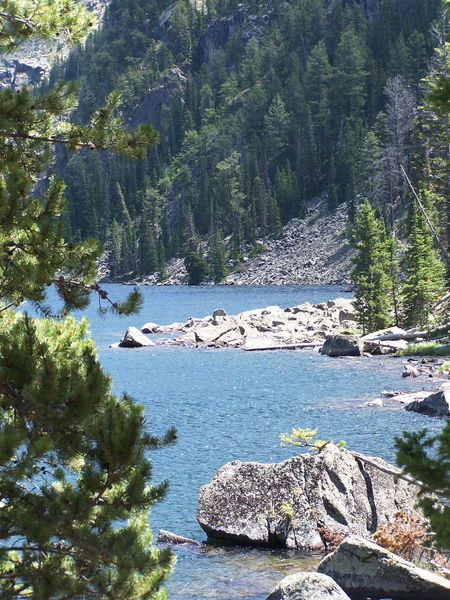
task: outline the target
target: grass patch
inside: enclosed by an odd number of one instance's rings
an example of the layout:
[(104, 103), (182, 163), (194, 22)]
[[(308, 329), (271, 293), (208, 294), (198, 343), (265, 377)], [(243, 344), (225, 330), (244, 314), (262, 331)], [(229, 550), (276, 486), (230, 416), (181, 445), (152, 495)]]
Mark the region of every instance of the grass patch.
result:
[(439, 344), (436, 342), (421, 342), (419, 343), (411, 344), (406, 348), (402, 350), (397, 350), (397, 355), (402, 356), (450, 356), (450, 344), (445, 345)]
[(445, 361), (443, 364), (438, 367), (438, 370), (441, 371), (450, 371), (450, 361)]

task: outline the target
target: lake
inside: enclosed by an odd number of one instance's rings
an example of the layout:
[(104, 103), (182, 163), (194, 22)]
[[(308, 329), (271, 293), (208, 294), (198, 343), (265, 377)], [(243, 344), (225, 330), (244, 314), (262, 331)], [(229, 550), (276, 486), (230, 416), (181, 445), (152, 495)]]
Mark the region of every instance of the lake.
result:
[[(202, 541), (205, 537), (195, 518), (199, 487), (208, 482), (216, 469), (230, 460), (273, 462), (293, 456), (295, 449), (279, 447), (279, 433), (291, 431), (292, 426), (318, 428), (320, 439), (346, 440), (348, 448), (394, 462), (393, 437), (405, 430), (416, 430), (425, 426), (432, 430), (440, 427), (440, 422), (406, 411), (392, 403), (382, 408), (360, 408), (361, 404), (386, 389), (420, 389), (424, 382), (400, 378), (405, 359), (379, 358), (330, 359), (312, 351), (279, 351), (246, 353), (240, 350), (198, 349), (162, 346), (133, 350), (108, 348), (119, 340), (129, 325), (139, 326), (148, 321), (164, 324), (209, 315), (215, 308), (223, 308), (230, 314), (270, 305), (293, 306), (306, 301), (314, 303), (351, 295), (333, 286), (251, 286), (247, 287), (207, 286), (203, 287), (141, 287), (145, 305), (139, 315), (130, 317), (99, 316), (94, 303), (86, 310), (104, 368), (113, 376), (115, 392), (126, 391), (144, 405), (149, 429), (158, 435), (173, 424), (178, 429), (178, 443), (152, 455), (155, 482), (167, 478), (171, 484), (167, 499), (153, 508), (151, 522), (155, 535), (161, 528)], [(288, 551), (283, 552), (251, 549), (179, 547), (177, 567), (168, 585), (170, 598), (178, 600), (264, 600), (276, 582), (289, 572), (314, 568), (319, 557)], [(120, 300), (131, 290), (127, 286), (106, 285), (112, 299)]]

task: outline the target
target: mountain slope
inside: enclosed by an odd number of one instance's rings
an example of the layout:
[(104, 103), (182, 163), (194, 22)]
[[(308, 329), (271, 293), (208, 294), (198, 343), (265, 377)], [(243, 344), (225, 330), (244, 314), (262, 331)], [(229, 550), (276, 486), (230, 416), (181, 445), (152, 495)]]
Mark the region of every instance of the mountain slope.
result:
[[(99, 159), (91, 155), (70, 158), (61, 152), (59, 162), (68, 182), (70, 209), (67, 218), (67, 235), (76, 238), (94, 234), (106, 243), (112, 277), (144, 275), (163, 269), (168, 258), (194, 253), (200, 261), (205, 259), (216, 280), (225, 274), (218, 257), (232, 268), (241, 264), (248, 246), (254, 246), (259, 238), (277, 237), (292, 218), (303, 218), (320, 197), (326, 197), (329, 210), (345, 204), (351, 220), (361, 197), (368, 196), (384, 210), (398, 199), (403, 212), (405, 192), (398, 167), (401, 160), (411, 174), (413, 155), (420, 169), (423, 151), (413, 133), (415, 107), (420, 96), (419, 81), (426, 73), (436, 41), (430, 29), (442, 6), (441, 0), (305, 0), (170, 2), (151, 0), (112, 0), (101, 29), (84, 48), (77, 49), (51, 77), (80, 78), (80, 104), (76, 118), (84, 121), (115, 86), (122, 92), (124, 119), (131, 124), (150, 121), (160, 132), (160, 142), (139, 164), (105, 155)], [(393, 105), (401, 105), (401, 119), (394, 116)], [(403, 129), (399, 137), (393, 134), (401, 120)]]

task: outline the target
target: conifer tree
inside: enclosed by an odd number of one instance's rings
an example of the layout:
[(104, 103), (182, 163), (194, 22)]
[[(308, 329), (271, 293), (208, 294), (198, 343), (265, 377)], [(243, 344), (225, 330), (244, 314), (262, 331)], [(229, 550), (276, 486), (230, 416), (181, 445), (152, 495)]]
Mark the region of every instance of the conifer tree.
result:
[(202, 249), (197, 238), (191, 238), (188, 243), (188, 247), (185, 253), (184, 263), (188, 274), (188, 285), (198, 285), (202, 283), (207, 274), (208, 268), (207, 263), (204, 257)]
[(428, 434), (426, 430), (411, 433), (406, 431), (402, 437), (395, 438), (395, 445), (397, 450), (396, 461), (399, 466), (403, 468), (406, 473), (414, 478), (420, 487), (420, 496), (419, 505), (428, 519), (433, 540), (438, 548), (446, 549), (450, 548), (450, 486), (449, 467), (450, 445), (450, 421), (448, 421), (440, 433), (433, 435)]
[(158, 270), (159, 264), (158, 254), (153, 229), (147, 219), (145, 214), (141, 217), (140, 228), (140, 257), (141, 275), (148, 275), (153, 273)]
[[(48, 315), (51, 311), (44, 305), (47, 286), (53, 283), (62, 301), (61, 315), (86, 305), (93, 290), (116, 311), (127, 314), (137, 309), (141, 298), (136, 291), (122, 304), (114, 304), (96, 283), (96, 262), (101, 248), (92, 239), (79, 244), (64, 242), (58, 217), (64, 211), (64, 183), (54, 177), (40, 196), (35, 186), (52, 159), (52, 146), (59, 145), (71, 150), (112, 148), (129, 156), (143, 156), (148, 143), (157, 139), (152, 129), (144, 126), (133, 132), (125, 131), (117, 111), (121, 98), (114, 92), (85, 128), (63, 119), (74, 105), (73, 84), (56, 83), (54, 88), (38, 96), (27, 88), (0, 90), (0, 499), (0, 599), (5, 600), (25, 599), (116, 600), (162, 600), (167, 595), (161, 586), (174, 561), (170, 552), (154, 549), (148, 524), (148, 510), (164, 493), (168, 484), (149, 485), (151, 469), (146, 452), (172, 441), (175, 432), (171, 431), (161, 440), (145, 432), (143, 409), (127, 396), (112, 396), (110, 378), (102, 372), (92, 341), (87, 338), (87, 322), (77, 323), (71, 316), (57, 322), (49, 318), (33, 319), (14, 309), (27, 299)], [(59, 35), (67, 41), (78, 41), (89, 28), (91, 19), (80, 4), (67, 0), (38, 0), (18, 2), (0, 1), (0, 47), (13, 48), (17, 40)]]
[(374, 210), (366, 198), (357, 216), (353, 232), (352, 246), (358, 251), (354, 261), (355, 266), (352, 272), (351, 277), (356, 286), (355, 295), (355, 304), (360, 325), (365, 333), (387, 327), (392, 321), (392, 273), (390, 241), (387, 235), (383, 221), (377, 218)]
[(410, 229), (409, 244), (405, 257), (404, 266), (406, 277), (402, 290), (405, 321), (406, 325), (413, 326), (418, 324), (425, 327), (428, 323), (431, 306), (445, 288), (445, 267), (437, 255), (433, 245), (433, 239), (422, 214), (415, 209)]
[(215, 283), (218, 283), (224, 280), (228, 273), (226, 258), (226, 253), (221, 230), (216, 230), (212, 237), (209, 254), (209, 259), (211, 276)]

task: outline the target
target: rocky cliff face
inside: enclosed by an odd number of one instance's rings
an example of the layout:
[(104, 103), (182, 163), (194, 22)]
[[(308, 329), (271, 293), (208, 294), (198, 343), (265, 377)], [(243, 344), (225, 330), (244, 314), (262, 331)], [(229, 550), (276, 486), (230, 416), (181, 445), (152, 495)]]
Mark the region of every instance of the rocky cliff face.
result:
[(136, 110), (132, 120), (132, 125), (137, 125), (141, 123), (150, 123), (155, 129), (159, 130), (161, 126), (161, 119), (164, 108), (168, 106), (177, 97), (182, 98), (185, 90), (186, 82), (186, 78), (182, 71), (179, 67), (175, 66), (170, 69), (160, 77), (155, 86), (149, 90), (144, 99)]
[(242, 41), (249, 41), (251, 38), (260, 39), (264, 36), (264, 27), (269, 18), (268, 14), (260, 16), (251, 14), (247, 8), (241, 6), (232, 15), (225, 17), (213, 20), (209, 25), (199, 41), (195, 54), (195, 61), (199, 64), (209, 61), (214, 57), (218, 50), (227, 44), (233, 36), (238, 35)]
[[(41, 83), (48, 75), (52, 65), (57, 58), (62, 59), (67, 55), (69, 48), (65, 46), (52, 41), (33, 40), (22, 44), (13, 52), (9, 53), (5, 53), (0, 56), (0, 89), (7, 87), (19, 88), (26, 85), (36, 85)], [(109, 0), (80, 0), (86, 5), (88, 9), (96, 13), (99, 23)]]

